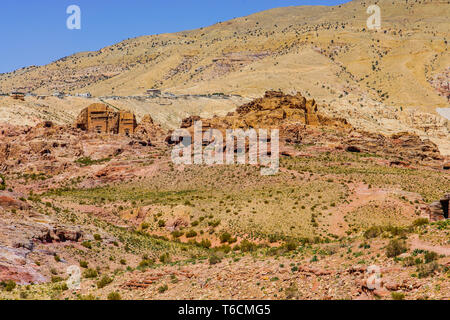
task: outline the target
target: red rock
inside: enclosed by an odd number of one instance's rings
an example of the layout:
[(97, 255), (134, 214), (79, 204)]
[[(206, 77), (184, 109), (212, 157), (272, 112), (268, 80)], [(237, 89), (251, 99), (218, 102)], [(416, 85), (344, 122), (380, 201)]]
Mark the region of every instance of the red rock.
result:
[(25, 209), (29, 208), (29, 205), (23, 201), (17, 199), (17, 197), (14, 193), (6, 191), (0, 191), (0, 207), (4, 209)]

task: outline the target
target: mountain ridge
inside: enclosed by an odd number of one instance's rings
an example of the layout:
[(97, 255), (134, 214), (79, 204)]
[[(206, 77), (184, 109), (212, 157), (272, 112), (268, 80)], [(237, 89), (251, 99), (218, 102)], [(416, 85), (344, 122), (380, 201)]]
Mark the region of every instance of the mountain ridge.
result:
[[(428, 83), (424, 68), (430, 63), (428, 74), (437, 75), (449, 65), (448, 45), (446, 41), (449, 24), (444, 18), (450, 14), (449, 4), (442, 1), (426, 1), (411, 4), (399, 0), (394, 6), (388, 1), (377, 2), (382, 11), (382, 29), (378, 32), (368, 31), (365, 22), (369, 16), (366, 11), (368, 5), (363, 1), (353, 1), (339, 6), (308, 6), (277, 8), (222, 22), (203, 28), (174, 33), (132, 38), (96, 51), (81, 52), (40, 67), (31, 67), (0, 75), (0, 91), (22, 90), (38, 93), (51, 93), (56, 90), (71, 93), (89, 91), (96, 95), (129, 95), (143, 93), (146, 89), (157, 88), (183, 93), (211, 93), (220, 89), (226, 93), (235, 93), (254, 97), (262, 95), (267, 89), (281, 89), (288, 92), (296, 88), (308, 88), (300, 85), (293, 74), (284, 74), (286, 81), (275, 81), (282, 88), (271, 88), (263, 81), (253, 81), (255, 76), (261, 79), (277, 71), (276, 66), (283, 63), (293, 64), (293, 70), (301, 73), (302, 67), (294, 57), (311, 49), (324, 56), (326, 68), (339, 67), (354, 78), (350, 83), (359, 87), (373, 98), (393, 105), (417, 106), (433, 113), (435, 107), (448, 107), (448, 101), (438, 95)], [(392, 78), (401, 77), (406, 81), (421, 83), (416, 87), (399, 89)], [(342, 87), (348, 80), (344, 74), (320, 80), (325, 83), (338, 82)], [(313, 67), (319, 57), (308, 55), (306, 61)], [(422, 33), (414, 23), (429, 24)], [(397, 28), (404, 23), (404, 30)], [(236, 54), (231, 59), (228, 54)]]

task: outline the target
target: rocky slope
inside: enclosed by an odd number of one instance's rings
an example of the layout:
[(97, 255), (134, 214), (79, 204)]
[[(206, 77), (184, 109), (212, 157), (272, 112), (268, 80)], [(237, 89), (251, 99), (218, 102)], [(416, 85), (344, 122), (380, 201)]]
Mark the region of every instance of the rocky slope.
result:
[[(299, 95), (286, 95), (280, 92), (267, 92), (264, 97), (243, 105), (233, 113), (209, 119), (190, 117), (181, 124), (189, 129), (193, 121), (201, 119), (207, 127), (281, 127), (280, 173), (271, 177), (261, 177), (257, 166), (174, 166), (170, 160), (170, 146), (166, 144), (168, 133), (147, 116), (143, 117), (133, 137), (89, 133), (46, 121), (34, 127), (3, 125), (0, 130), (1, 151), (0, 214), (0, 298), (39, 299), (107, 299), (114, 292), (124, 299), (165, 299), (169, 298), (226, 299), (392, 299), (400, 296), (409, 299), (449, 299), (448, 281), (442, 281), (448, 274), (449, 263), (448, 224), (446, 220), (428, 224), (427, 219), (438, 217), (436, 201), (450, 188), (448, 172), (441, 167), (445, 160), (433, 143), (407, 133), (387, 136), (359, 131), (342, 119), (322, 115), (314, 102)], [(79, 289), (68, 290), (66, 281), (73, 266), (80, 269), (81, 285)], [(381, 268), (383, 280), (377, 288), (370, 286), (368, 267), (375, 264)]]

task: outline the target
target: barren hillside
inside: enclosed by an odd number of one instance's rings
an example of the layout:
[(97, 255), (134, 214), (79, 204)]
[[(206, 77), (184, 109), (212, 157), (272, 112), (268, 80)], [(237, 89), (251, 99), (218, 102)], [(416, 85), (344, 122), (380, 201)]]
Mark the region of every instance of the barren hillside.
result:
[(370, 99), (399, 107), (417, 107), (433, 112), (438, 107), (448, 107), (448, 89), (443, 88), (450, 64), (447, 41), (449, 28), (450, 6), (447, 0), (407, 1), (378, 0), (382, 16), (382, 28), (378, 31), (367, 30), (366, 21), (369, 16), (366, 11), (370, 3), (356, 0), (343, 5), (334, 7), (310, 6), (279, 8), (224, 22), (208, 27), (179, 33), (148, 36), (127, 40), (95, 52), (85, 52), (66, 57), (43, 67), (30, 67), (0, 76), (0, 91), (7, 92), (15, 89), (40, 93), (51, 93), (56, 90), (71, 93), (88, 91), (95, 95), (128, 95), (143, 94), (147, 88), (160, 88), (178, 93), (211, 93), (220, 92), (254, 97), (261, 96), (267, 89), (281, 89), (287, 93), (303, 88), (306, 93), (327, 101), (352, 94), (363, 102)]

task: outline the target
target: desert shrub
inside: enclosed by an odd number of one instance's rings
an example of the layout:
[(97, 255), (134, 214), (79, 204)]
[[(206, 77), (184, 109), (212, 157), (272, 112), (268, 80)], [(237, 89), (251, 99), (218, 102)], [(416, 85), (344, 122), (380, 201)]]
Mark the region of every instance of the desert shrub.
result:
[(402, 237), (406, 235), (410, 230), (407, 228), (400, 227), (394, 226), (388, 226), (383, 228), (383, 231), (387, 231), (387, 232), (391, 233), (392, 236)]
[(9, 292), (14, 290), (16, 287), (16, 283), (12, 280), (7, 280), (9, 281), (4, 281), (0, 282), (0, 286), (5, 290)]
[(92, 249), (92, 245), (90, 241), (84, 241), (80, 244), (84, 247), (90, 249)]
[(186, 234), (187, 239), (188, 238), (192, 238), (197, 236), (197, 232), (193, 230), (189, 230)]
[(171, 233), (171, 234), (173, 238), (177, 238), (181, 237), (184, 233), (184, 232), (177, 230), (176, 230)]
[(75, 163), (79, 164), (82, 166), (88, 166), (97, 164), (101, 164), (107, 162), (108, 162), (112, 159), (108, 158), (100, 159), (96, 160), (92, 160), (90, 157), (83, 157), (76, 160)]
[(294, 240), (290, 240), (286, 242), (283, 246), (287, 251), (292, 251), (296, 250), (298, 246), (298, 242)]
[(209, 261), (210, 265), (213, 265), (221, 262), (221, 258), (217, 255), (214, 254), (210, 256)]
[(166, 223), (165, 221), (161, 219), (161, 220), (158, 221), (158, 227), (163, 228), (161, 227), (165, 227)]
[(388, 244), (386, 248), (386, 256), (390, 258), (395, 257), (407, 251), (407, 249), (406, 242), (401, 240), (396, 239), (392, 239)]
[(270, 243), (274, 243), (282, 239), (281, 238), (279, 235), (274, 234), (270, 234), (268, 237), (268, 239)]
[(420, 278), (425, 278), (431, 276), (437, 271), (439, 271), (440, 267), (439, 266), (436, 262), (430, 262), (432, 263), (425, 264), (418, 266), (417, 271), (419, 279)]
[(161, 254), (159, 258), (160, 262), (164, 264), (169, 263), (170, 263), (171, 260), (170, 257), (169, 253), (165, 252), (166, 253)]
[(104, 276), (97, 282), (97, 286), (99, 289), (103, 288), (109, 284), (113, 282), (113, 279), (105, 275), (106, 276)]
[(403, 261), (403, 266), (407, 267), (412, 266), (419, 264), (420, 264), (420, 259), (415, 259), (414, 257), (410, 256), (406, 257)]
[(157, 289), (159, 293), (163, 293), (168, 290), (168, 285), (166, 284), (164, 285), (163, 285), (159, 287), (157, 288), (159, 289)]
[(405, 294), (402, 292), (392, 292), (391, 295), (392, 299), (395, 300), (404, 300), (405, 298)]
[(121, 295), (117, 292), (112, 292), (108, 294), (107, 299), (110, 300), (121, 300)]
[(60, 282), (63, 281), (63, 278), (59, 276), (52, 276), (51, 278), (51, 282), (54, 283)]
[(372, 226), (364, 232), (364, 237), (367, 239), (369, 239), (377, 237), (382, 234), (383, 231), (381, 227), (377, 226)]
[(228, 245), (224, 245), (214, 248), (216, 251), (220, 251), (225, 253), (229, 253), (231, 251), (231, 247)]
[(218, 226), (219, 225), (221, 221), (219, 220), (215, 220), (213, 221), (209, 221), (208, 224), (209, 226), (213, 227), (213, 228)]
[(425, 218), (418, 218), (420, 219), (416, 219), (412, 224), (412, 226), (416, 227), (425, 225), (429, 224), (429, 219)]
[(429, 263), (438, 259), (439, 256), (438, 255), (436, 252), (433, 252), (427, 251), (424, 256), (425, 260), (425, 263)]
[(79, 262), (80, 266), (80, 267), (85, 268), (89, 267), (88, 266), (88, 262), (82, 260), (82, 261)]
[(84, 277), (87, 278), (95, 278), (99, 275), (98, 274), (97, 270), (91, 268), (86, 270), (85, 270), (83, 274)]
[(221, 243), (225, 243), (230, 241), (232, 238), (231, 234), (227, 233), (229, 232), (225, 232), (221, 234), (219, 238)]
[(211, 246), (211, 241), (207, 239), (202, 239), (200, 243), (200, 246), (204, 248), (210, 248)]
[(94, 240), (99, 241), (103, 240), (102, 239), (100, 235), (99, 234), (95, 234), (93, 235), (94, 239)]
[(149, 257), (144, 257), (141, 261), (138, 266), (140, 268), (147, 268), (153, 265), (155, 261), (152, 259), (147, 258)]
[(242, 252), (251, 252), (256, 250), (257, 249), (257, 245), (251, 242), (246, 239), (242, 241), (239, 247)]

